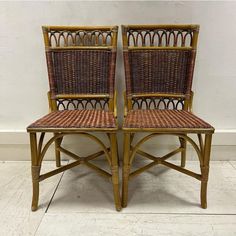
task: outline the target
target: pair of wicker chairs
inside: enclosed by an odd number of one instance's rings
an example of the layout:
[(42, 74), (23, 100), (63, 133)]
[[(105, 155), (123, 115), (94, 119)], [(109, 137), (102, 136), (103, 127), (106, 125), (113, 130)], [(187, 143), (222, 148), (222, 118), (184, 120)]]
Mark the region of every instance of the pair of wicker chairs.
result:
[[(69, 27), (55, 26), (43, 27), (50, 90), (48, 94), (50, 113), (28, 126), (27, 130), (30, 135), (33, 191), (32, 206), (33, 211), (37, 210), (39, 195), (39, 182), (54, 175), (81, 164), (84, 164), (104, 176), (112, 179), (115, 206), (117, 211), (126, 206), (128, 197), (128, 179), (156, 165), (161, 164), (193, 177), (201, 181), (201, 208), (207, 208), (207, 187), (211, 144), (211, 140), (214, 128), (196, 116), (191, 112), (193, 93), (191, 89), (196, 53), (199, 25), (128, 25), (122, 27), (123, 49), (126, 85), (125, 100), (125, 110), (123, 126), (124, 140), (123, 170), (122, 183), (122, 198), (120, 197), (119, 184), (119, 169), (116, 133), (118, 129), (115, 84), (115, 76), (118, 26), (98, 27)], [(159, 135), (173, 135), (179, 138), (180, 147), (162, 157), (157, 157), (140, 149), (141, 145), (148, 140)], [(86, 157), (82, 157), (64, 148), (62, 142), (65, 136), (74, 134), (84, 136), (91, 139), (100, 146), (101, 150)], [(200, 162), (201, 174), (195, 173), (185, 168), (187, 142), (191, 144), (195, 150)], [(55, 145), (56, 169), (44, 174), (40, 174), (41, 165), (47, 150), (53, 142)], [(136, 153), (152, 161), (152, 162), (135, 171), (130, 170)], [(110, 174), (90, 161), (103, 155), (107, 158), (111, 170)], [(102, 132), (109, 138), (109, 148), (96, 136), (90, 132)], [(71, 156), (75, 161), (62, 167), (60, 153)], [(179, 166), (165, 160), (181, 152), (181, 165)], [(146, 136), (133, 144), (135, 133), (146, 132)], [(199, 145), (187, 135), (192, 133), (197, 134)], [(45, 133), (51, 133), (52, 137), (44, 144)], [(205, 135), (204, 142), (201, 135)]]

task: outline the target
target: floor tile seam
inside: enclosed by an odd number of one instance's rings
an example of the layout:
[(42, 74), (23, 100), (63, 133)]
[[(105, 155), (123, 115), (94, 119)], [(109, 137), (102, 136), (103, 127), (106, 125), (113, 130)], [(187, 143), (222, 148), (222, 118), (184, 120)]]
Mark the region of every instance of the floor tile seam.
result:
[(232, 161), (228, 161), (231, 166), (236, 170), (236, 167), (230, 162)]
[(93, 215), (91, 214), (116, 215), (171, 215), (176, 216), (174, 215), (191, 216), (236, 216), (236, 213), (205, 213), (207, 214), (201, 213), (160, 213), (136, 212), (123, 213), (121, 212), (117, 213), (107, 212), (57, 212), (59, 213), (53, 212), (45, 212), (45, 215), (49, 216), (62, 215), (71, 215), (84, 214)]
[[(59, 186), (64, 175), (65, 171), (63, 171), (61, 176), (53, 192), (52, 197), (51, 197), (49, 202), (45, 211), (46, 214), (50, 206), (55, 195), (57, 190), (58, 190)], [(68, 164), (69, 161), (68, 160), (66, 164)]]
[(42, 222), (44, 217), (45, 217), (45, 211), (44, 214), (41, 218), (39, 223), (38, 224), (36, 229), (35, 230), (34, 234), (33, 235), (35, 236)]

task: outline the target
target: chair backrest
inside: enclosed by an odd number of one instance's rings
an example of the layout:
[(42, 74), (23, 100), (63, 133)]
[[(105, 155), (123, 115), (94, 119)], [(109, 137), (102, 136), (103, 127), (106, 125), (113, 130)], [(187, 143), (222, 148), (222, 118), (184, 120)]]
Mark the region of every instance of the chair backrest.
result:
[(63, 109), (97, 109), (95, 108), (103, 109), (107, 106), (109, 110), (114, 110), (114, 95), (115, 73), (116, 60), (117, 42), (117, 35), (118, 27), (116, 26), (87, 27), (79, 26), (42, 26), (43, 30), (47, 63), (50, 89), (49, 99), (52, 110)]
[(191, 99), (191, 91), (193, 75), (196, 53), (197, 41), (199, 29), (199, 25), (128, 25), (122, 26), (123, 50), (125, 67), (126, 87), (126, 96), (128, 100), (128, 109), (132, 109), (136, 106), (139, 109), (145, 107), (148, 109), (152, 108), (175, 109), (188, 109)]

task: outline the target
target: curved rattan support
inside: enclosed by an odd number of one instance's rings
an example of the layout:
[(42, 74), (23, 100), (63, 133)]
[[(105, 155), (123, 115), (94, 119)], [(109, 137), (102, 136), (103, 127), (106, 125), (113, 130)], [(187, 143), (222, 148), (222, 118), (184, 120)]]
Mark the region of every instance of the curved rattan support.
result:
[(182, 167), (184, 168), (186, 164), (186, 148), (187, 144), (186, 140), (182, 139), (184, 138), (179, 137), (180, 147), (182, 149), (181, 154), (181, 167)]
[[(63, 138), (63, 137), (60, 138), (55, 140), (55, 151), (56, 163), (56, 167), (60, 167), (61, 165), (61, 154), (59, 148), (61, 145)], [(56, 134), (55, 132), (54, 136)]]
[(98, 138), (93, 135), (86, 133), (73, 133), (75, 134), (69, 133), (62, 133), (58, 134), (55, 134), (45, 145), (39, 156), (39, 160), (40, 166), (41, 164), (46, 153), (46, 152), (52, 143), (56, 140), (63, 137), (67, 135), (76, 135), (74, 134), (85, 136), (90, 138), (96, 142), (96, 143), (100, 145), (108, 161), (109, 165), (111, 165), (111, 161), (110, 156), (108, 152), (106, 147), (105, 146)]
[(42, 132), (40, 136), (38, 147), (38, 151), (37, 155), (40, 156), (41, 154), (43, 143), (45, 135), (45, 132)]
[(202, 136), (201, 134), (197, 134), (198, 136), (199, 145), (202, 155), (204, 151), (203, 141)]
[(203, 164), (203, 160), (201, 151), (195, 142), (189, 137), (185, 135), (181, 134), (170, 134), (158, 133), (155, 133), (148, 135), (143, 138), (136, 144), (132, 150), (131, 154), (130, 155), (129, 165), (131, 165), (133, 161), (135, 154), (138, 150), (141, 145), (145, 142), (154, 137), (164, 135), (171, 135), (176, 136), (185, 140), (191, 144), (195, 150), (199, 159), (201, 165)]

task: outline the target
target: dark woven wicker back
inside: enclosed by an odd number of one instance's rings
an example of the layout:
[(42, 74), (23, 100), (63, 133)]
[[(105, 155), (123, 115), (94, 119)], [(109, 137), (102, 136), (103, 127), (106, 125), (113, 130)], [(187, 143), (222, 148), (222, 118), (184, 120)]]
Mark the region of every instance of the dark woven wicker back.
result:
[(47, 58), (50, 81), (51, 89), (55, 94), (108, 94), (113, 91), (108, 90), (113, 84), (109, 85), (109, 77), (111, 68), (112, 52), (108, 50), (64, 50), (60, 51), (54, 51), (47, 52)]
[(114, 89), (115, 65), (116, 58), (117, 32), (117, 27), (70, 27), (50, 26), (43, 28), (49, 77), (51, 96), (54, 98), (59, 95), (73, 95), (86, 94), (109, 95), (109, 97), (113, 97)]
[(131, 96), (135, 94), (179, 94), (188, 97), (190, 96), (191, 90), (194, 66), (196, 51), (197, 37), (193, 34), (197, 34), (199, 27), (195, 25), (183, 26), (170, 25), (166, 26), (160, 26), (122, 26), (123, 38), (124, 56), (126, 76), (126, 85), (127, 95)]

